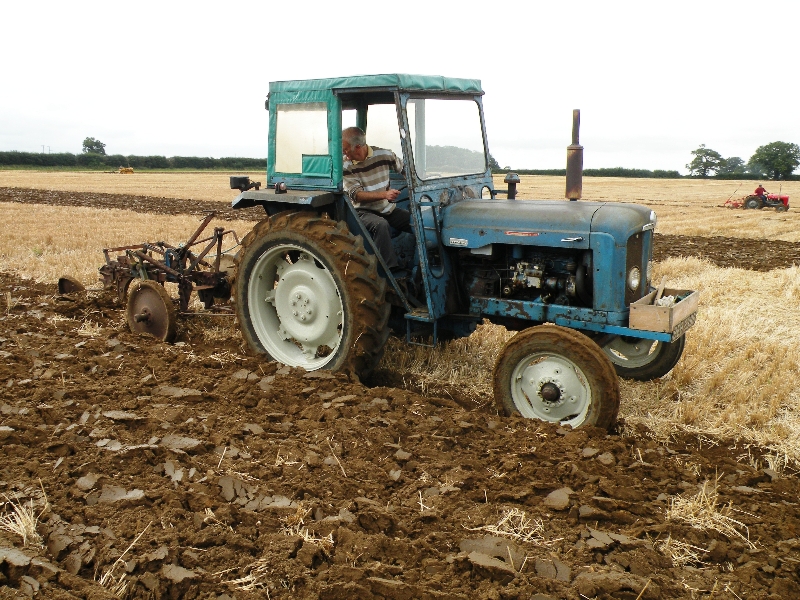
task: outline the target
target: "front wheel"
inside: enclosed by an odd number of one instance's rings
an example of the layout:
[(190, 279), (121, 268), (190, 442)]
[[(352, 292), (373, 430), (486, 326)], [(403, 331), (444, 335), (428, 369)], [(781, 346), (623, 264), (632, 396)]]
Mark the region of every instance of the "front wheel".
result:
[(672, 342), (665, 342), (621, 336), (616, 338), (606, 345), (603, 350), (613, 364), (616, 371), (620, 377), (642, 381), (649, 381), (666, 375), (677, 363), (681, 357), (685, 346), (685, 335)]
[(600, 348), (588, 337), (576, 331), (553, 325), (541, 325), (524, 330), (509, 340), (499, 355), (494, 371), (494, 396), (498, 409), (508, 416), (517, 413), (524, 417), (560, 423), (574, 427), (586, 425), (608, 428), (615, 423), (619, 407), (619, 384), (613, 365)]
[(361, 377), (368, 374), (380, 360), (389, 331), (387, 325), (389, 306), (384, 302), (385, 280), (378, 275), (375, 258), (365, 252), (361, 238), (351, 235), (344, 223), (307, 213), (281, 213), (259, 223), (243, 240), (234, 281), (236, 312), (245, 341), (256, 353), (266, 353), (279, 362), (311, 371), (320, 369), (344, 370)]

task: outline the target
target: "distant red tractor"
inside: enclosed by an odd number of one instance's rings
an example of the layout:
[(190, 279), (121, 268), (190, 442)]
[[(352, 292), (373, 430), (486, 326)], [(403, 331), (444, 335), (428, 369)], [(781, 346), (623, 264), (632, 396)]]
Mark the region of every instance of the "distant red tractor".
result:
[(789, 207), (789, 195), (771, 194), (766, 194), (766, 196), (752, 195), (747, 196), (743, 201), (743, 207), (746, 209), (761, 209), (765, 207), (774, 207), (778, 213), (788, 211)]

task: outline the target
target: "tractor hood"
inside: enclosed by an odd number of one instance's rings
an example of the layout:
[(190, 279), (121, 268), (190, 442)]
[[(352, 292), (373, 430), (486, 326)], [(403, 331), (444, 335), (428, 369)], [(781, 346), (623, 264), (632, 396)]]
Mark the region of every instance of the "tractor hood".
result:
[(591, 202), (504, 200), (463, 200), (443, 210), (442, 242), (448, 247), (479, 248), (493, 243), (556, 246), (588, 249), (590, 233), (608, 233), (620, 244), (625, 244), (630, 235), (655, 227), (655, 213), (646, 207), (632, 204)]

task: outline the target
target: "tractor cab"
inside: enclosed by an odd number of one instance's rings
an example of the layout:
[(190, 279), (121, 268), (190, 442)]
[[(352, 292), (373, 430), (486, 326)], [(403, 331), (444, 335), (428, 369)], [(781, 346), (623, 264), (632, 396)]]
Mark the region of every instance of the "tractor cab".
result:
[[(234, 208), (261, 204), (270, 215), (286, 210), (311, 207), (325, 210), (331, 218), (346, 221), (351, 231), (361, 233), (369, 250), (377, 257), (382, 273), (395, 289), (408, 319), (432, 323), (446, 314), (446, 296), (452, 274), (442, 237), (443, 208), (467, 199), (495, 196), (488, 157), (482, 102), (483, 91), (478, 80), (395, 74), (316, 80), (272, 82), (267, 103), (270, 127), (266, 191), (239, 188), (242, 192), (234, 201)], [(364, 129), (368, 145), (391, 150), (403, 159), (404, 173), (392, 173), (391, 186), (401, 191), (397, 205), (409, 210), (415, 235), (401, 234), (393, 240), (399, 258), (422, 288), (415, 302), (393, 279), (343, 189), (342, 129), (352, 126)]]

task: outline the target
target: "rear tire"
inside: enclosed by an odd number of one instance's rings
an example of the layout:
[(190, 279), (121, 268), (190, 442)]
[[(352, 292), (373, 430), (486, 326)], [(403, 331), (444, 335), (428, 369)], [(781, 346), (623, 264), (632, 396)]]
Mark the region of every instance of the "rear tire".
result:
[(763, 208), (762, 200), (758, 197), (754, 196), (750, 196), (745, 199), (744, 206), (747, 209), (759, 209)]
[(621, 377), (641, 381), (649, 381), (663, 376), (673, 369), (681, 357), (685, 346), (685, 335), (672, 342), (665, 342), (643, 339), (629, 338), (622, 336), (616, 338), (602, 348), (613, 364), (617, 374)]
[(524, 417), (560, 423), (574, 427), (586, 425), (608, 428), (614, 424), (618, 413), (620, 397), (618, 379), (611, 361), (591, 339), (576, 331), (553, 325), (541, 325), (524, 330), (509, 340), (499, 355), (494, 371), (494, 394), (497, 407), (506, 415), (519, 414)]
[(281, 363), (311, 371), (321, 369), (344, 370), (359, 377), (368, 375), (380, 361), (389, 332), (387, 325), (390, 306), (384, 301), (385, 280), (378, 275), (375, 257), (365, 252), (362, 239), (351, 234), (343, 222), (335, 222), (324, 216), (306, 213), (281, 213), (257, 224), (243, 240), (233, 284), (237, 316), (244, 339), (253, 351), (266, 354)]

